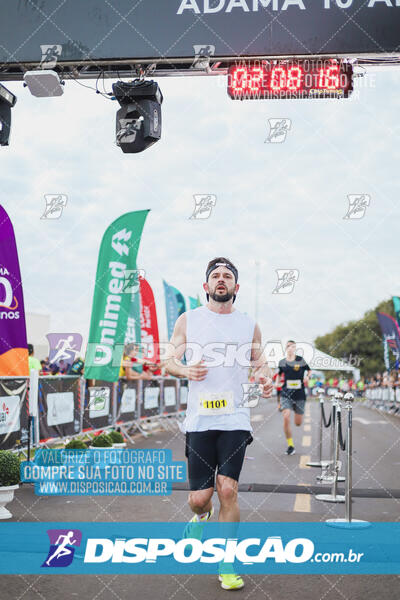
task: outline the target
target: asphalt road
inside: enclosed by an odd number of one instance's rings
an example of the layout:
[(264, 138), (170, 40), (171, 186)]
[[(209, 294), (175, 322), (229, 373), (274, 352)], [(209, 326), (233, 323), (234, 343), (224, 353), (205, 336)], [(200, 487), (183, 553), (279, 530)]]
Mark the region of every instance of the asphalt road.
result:
[[(317, 459), (319, 404), (312, 400), (308, 402), (303, 426), (294, 430), (295, 456), (286, 456), (281, 414), (272, 400), (252, 410), (252, 417), (254, 441), (248, 448), (240, 483), (243, 490), (254, 484), (265, 484), (269, 486), (304, 486), (304, 493), (289, 493), (240, 491), (239, 498), (242, 521), (319, 521), (344, 516), (344, 505), (319, 502), (306, 486), (317, 486), (316, 476), (321, 470), (305, 466), (309, 459)], [(135, 598), (157, 600), (212, 600), (226, 597), (227, 592), (220, 588), (215, 576), (207, 575), (3, 575), (0, 579), (0, 600), (71, 600), (77, 597), (100, 600)], [(400, 418), (377, 413), (356, 402), (353, 413), (353, 487), (364, 495), (353, 499), (353, 517), (370, 521), (398, 521), (400, 517), (400, 494), (389, 491), (400, 490)], [(14, 521), (84, 521), (107, 522), (146, 521), (187, 521), (191, 515), (187, 505), (187, 491), (175, 489), (170, 497), (36, 497), (32, 486), (25, 484), (17, 492), (10, 507)], [(245, 600), (359, 600), (397, 600), (400, 596), (400, 575), (381, 575), (246, 575), (244, 588), (234, 593)], [(176, 427), (173, 431), (156, 430), (147, 438), (135, 436), (135, 448), (172, 448), (174, 460), (184, 460), (184, 437)], [(324, 431), (324, 459), (329, 449), (328, 431)], [(370, 496), (387, 494), (387, 498), (368, 497), (368, 489)], [(217, 496), (214, 504), (218, 508)]]

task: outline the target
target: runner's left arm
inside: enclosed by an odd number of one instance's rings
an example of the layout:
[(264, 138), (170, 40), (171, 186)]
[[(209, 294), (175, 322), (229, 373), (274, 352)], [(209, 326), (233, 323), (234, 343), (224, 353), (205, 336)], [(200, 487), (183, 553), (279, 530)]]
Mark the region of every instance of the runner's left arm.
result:
[(303, 378), (304, 386), (307, 386), (308, 388), (309, 378), (309, 374), (311, 370), (308, 364), (306, 362), (304, 369), (304, 374)]
[(261, 331), (257, 323), (255, 326), (252, 345), (251, 358), (251, 365), (254, 372), (254, 378), (256, 383), (260, 383), (263, 387), (263, 397), (268, 398), (272, 396), (273, 386), (272, 373), (268, 365), (262, 346), (262, 340)]

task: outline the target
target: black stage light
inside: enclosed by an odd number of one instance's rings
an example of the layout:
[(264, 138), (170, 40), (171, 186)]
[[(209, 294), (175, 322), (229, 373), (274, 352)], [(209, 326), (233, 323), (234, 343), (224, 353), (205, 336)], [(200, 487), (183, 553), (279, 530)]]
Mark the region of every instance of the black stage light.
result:
[(160, 88), (156, 82), (137, 79), (130, 83), (119, 81), (112, 85), (113, 92), (121, 107), (117, 112), (116, 119), (116, 143), (124, 153), (136, 153), (141, 152), (159, 140), (161, 136), (161, 105), (163, 98)]
[(9, 140), (11, 124), (11, 109), (15, 104), (17, 99), (15, 95), (10, 92), (6, 87), (0, 84), (0, 145), (5, 146), (9, 145)]

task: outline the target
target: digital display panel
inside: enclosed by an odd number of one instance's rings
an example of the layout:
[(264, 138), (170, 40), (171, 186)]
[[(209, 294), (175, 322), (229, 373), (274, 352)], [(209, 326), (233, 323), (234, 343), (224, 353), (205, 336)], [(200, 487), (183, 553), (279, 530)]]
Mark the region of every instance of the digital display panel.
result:
[(253, 99), (286, 99), (309, 98), (346, 98), (351, 94), (353, 87), (353, 70), (350, 63), (334, 59), (321, 59), (312, 60), (267, 60), (241, 61), (230, 66), (228, 73), (228, 93), (231, 98), (236, 100)]

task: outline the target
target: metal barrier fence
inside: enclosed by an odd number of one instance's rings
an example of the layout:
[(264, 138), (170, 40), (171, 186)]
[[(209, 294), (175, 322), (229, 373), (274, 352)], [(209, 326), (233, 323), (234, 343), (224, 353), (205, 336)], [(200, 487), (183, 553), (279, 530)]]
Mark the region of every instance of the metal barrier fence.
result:
[(400, 388), (383, 387), (367, 388), (365, 395), (366, 401), (366, 405), (372, 408), (392, 414), (400, 416)]
[(150, 423), (157, 422), (168, 429), (183, 417), (187, 401), (187, 380), (180, 380), (170, 377), (157, 377), (151, 380), (136, 380), (130, 381), (122, 379), (114, 383), (97, 380), (95, 386), (89, 386), (84, 378), (77, 376), (38, 376), (37, 372), (31, 371), (31, 377), (0, 377), (0, 449), (26, 449), (30, 439), (34, 447), (50, 445), (64, 440), (84, 435), (90, 437), (101, 429), (119, 428), (131, 442), (130, 433), (136, 430), (147, 436)]
[(0, 449), (5, 449), (27, 445), (28, 441), (29, 423), (29, 377), (14, 378), (1, 376), (0, 379)]

